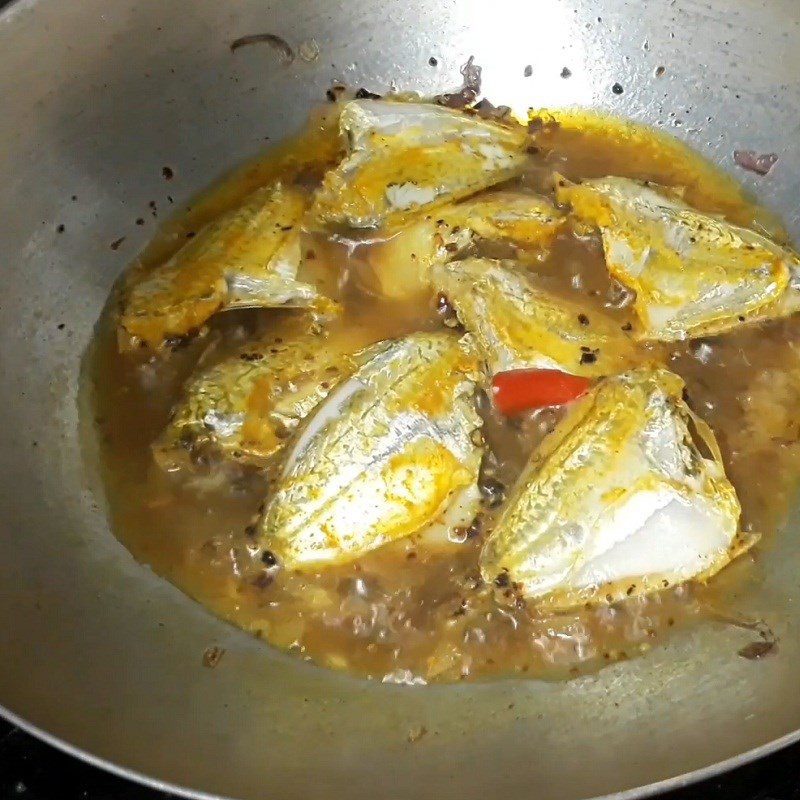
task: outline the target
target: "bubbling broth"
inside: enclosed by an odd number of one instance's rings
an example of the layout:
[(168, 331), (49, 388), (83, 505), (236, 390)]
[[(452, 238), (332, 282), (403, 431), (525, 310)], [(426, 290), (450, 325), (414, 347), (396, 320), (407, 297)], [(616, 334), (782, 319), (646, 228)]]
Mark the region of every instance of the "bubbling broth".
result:
[[(564, 413), (560, 408), (543, 408), (514, 417), (500, 415), (484, 390), (476, 396), (486, 448), (480, 478), (483, 505), (474, 523), (449, 530), (446, 546), (433, 546), (413, 533), (345, 563), (299, 571), (274, 565), (257, 540), (252, 522), (276, 483), (278, 469), (206, 464), (190, 473), (163, 470), (154, 460), (152, 446), (162, 433), (188, 379), (211, 351), (215, 363), (241, 351), (242, 344), (280, 329), (308, 312), (288, 309), (235, 309), (213, 316), (199, 334), (162, 353), (120, 352), (117, 335), (119, 296), (113, 296), (99, 325), (86, 372), (113, 529), (132, 554), (219, 616), (271, 644), (323, 665), (379, 680), (416, 683), (519, 674), (540, 678), (567, 678), (647, 651), (673, 627), (700, 623), (758, 568), (747, 554), (708, 583), (683, 583), (658, 593), (560, 611), (518, 598), (501, 580), (486, 582), (478, 567), (479, 552), (529, 457)], [(784, 519), (800, 469), (800, 428), (795, 411), (800, 401), (799, 319), (793, 318), (751, 325), (717, 337), (642, 345), (642, 350), (685, 379), (690, 406), (714, 429), (728, 474), (742, 504), (741, 530), (761, 533), (763, 547)], [(573, 181), (612, 174), (681, 187), (692, 206), (784, 240), (780, 227), (765, 211), (749, 202), (731, 180), (673, 141), (620, 121), (575, 114), (563, 125), (542, 116), (522, 174), (501, 187), (551, 196), (558, 175)], [(401, 300), (383, 296), (370, 280), (370, 258), (384, 243), (310, 230), (302, 233), (303, 262), (298, 277), (339, 302), (343, 312), (325, 324), (328, 337), (340, 337), (352, 350), (414, 332), (446, 330), (448, 308), (434, 291)], [(334, 113), (329, 109), (314, 117), (307, 131), (229, 177), (167, 226), (134, 266), (139, 272), (157, 268), (202, 225), (237, 205), (249, 192), (275, 178), (314, 187), (338, 158)], [(551, 293), (579, 301), (589, 314), (599, 310), (624, 327), (632, 322), (631, 294), (608, 276), (599, 235), (567, 226), (549, 246), (525, 263)], [(503, 244), (477, 241), (470, 254), (495, 258), (510, 256)]]

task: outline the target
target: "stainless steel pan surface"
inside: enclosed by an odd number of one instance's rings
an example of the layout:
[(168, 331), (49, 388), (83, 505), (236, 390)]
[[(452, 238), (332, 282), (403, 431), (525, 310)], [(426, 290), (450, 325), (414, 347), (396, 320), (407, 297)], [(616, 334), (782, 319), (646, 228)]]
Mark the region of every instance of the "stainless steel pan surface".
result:
[[(78, 388), (81, 359), (112, 282), (154, 231), (148, 201), (182, 203), (224, 171), (297, 128), (334, 81), (384, 92), (390, 85), (432, 94), (460, 84), (459, 66), (474, 54), (489, 99), (515, 107), (582, 104), (666, 128), (731, 171), (734, 148), (778, 153), (779, 163), (766, 178), (737, 172), (762, 201), (780, 211), (794, 236), (800, 236), (800, 10), (796, 0), (494, 0), (410, 0), (389, 3), (244, 0), (18, 0), (0, 15), (0, 468), (0, 698), (7, 715), (62, 745), (129, 775), (190, 794), (242, 798), (435, 798), (536, 797), (542, 800), (641, 795), (694, 779), (797, 738), (800, 721), (797, 663), (800, 656), (800, 516), (795, 515), (773, 544), (760, 550), (764, 581), (744, 588), (736, 608), (768, 621), (780, 641), (777, 655), (756, 662), (734, 656), (753, 636), (730, 626), (710, 624), (674, 636), (646, 656), (564, 684), (516, 680), (410, 688), (368, 683), (301, 663), (220, 622), (132, 559), (108, 529), (86, 433), (80, 430)], [(279, 52), (263, 44), (231, 52), (230, 41), (257, 32), (281, 35), (294, 49), (314, 39), (321, 50), (317, 60), (282, 63)], [(227, 650), (215, 670), (202, 667), (202, 653), (212, 644)]]

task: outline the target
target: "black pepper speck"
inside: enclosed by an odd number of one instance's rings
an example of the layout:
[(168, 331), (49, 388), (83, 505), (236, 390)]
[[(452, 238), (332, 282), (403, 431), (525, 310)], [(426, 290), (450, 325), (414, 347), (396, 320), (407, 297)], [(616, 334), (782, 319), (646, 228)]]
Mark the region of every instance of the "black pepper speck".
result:
[(358, 99), (380, 99), (381, 95), (370, 91), (363, 87), (356, 90), (355, 97)]

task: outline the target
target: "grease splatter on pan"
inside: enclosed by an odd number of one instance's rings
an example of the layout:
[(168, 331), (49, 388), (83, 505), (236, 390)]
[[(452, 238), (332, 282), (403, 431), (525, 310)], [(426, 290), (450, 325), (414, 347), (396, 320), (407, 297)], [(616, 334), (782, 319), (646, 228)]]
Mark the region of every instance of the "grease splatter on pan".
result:
[(758, 660), (775, 653), (777, 650), (777, 643), (774, 641), (755, 641), (738, 650), (738, 655), (743, 658), (750, 660)]
[(457, 109), (463, 108), (474, 103), (481, 91), (481, 67), (474, 63), (474, 56), (470, 56), (466, 63), (461, 67), (460, 72), (463, 78), (463, 83), (461, 88), (455, 92), (438, 95), (434, 98), (438, 104)]
[(759, 154), (751, 150), (735, 150), (733, 156), (734, 162), (743, 169), (750, 171), (762, 176), (767, 175), (778, 161), (778, 157), (776, 153)]
[(294, 51), (290, 45), (282, 37), (269, 33), (242, 36), (231, 42), (230, 47), (231, 53), (243, 47), (261, 43), (266, 44), (277, 52), (282, 62), (288, 64), (294, 61), (295, 56)]

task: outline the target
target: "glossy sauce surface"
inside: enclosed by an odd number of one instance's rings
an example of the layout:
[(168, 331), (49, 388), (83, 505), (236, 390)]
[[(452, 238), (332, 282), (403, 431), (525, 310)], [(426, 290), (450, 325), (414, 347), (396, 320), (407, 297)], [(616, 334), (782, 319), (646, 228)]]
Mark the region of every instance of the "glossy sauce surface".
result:
[[(478, 399), (490, 452), (483, 469), (484, 508), (475, 526), (457, 531), (446, 549), (431, 550), (412, 536), (346, 565), (304, 574), (270, 570), (262, 562), (248, 526), (269, 489), (263, 473), (211, 468), (199, 478), (164, 474), (154, 463), (151, 448), (202, 351), (212, 343), (219, 358), (238, 349), (248, 339), (281, 323), (292, 311), (232, 311), (213, 318), (205, 334), (163, 357), (119, 353), (115, 336), (116, 302), (113, 297), (98, 329), (86, 371), (114, 532), (136, 557), (217, 614), (264, 640), (328, 667), (347, 670), (379, 680), (416, 683), (518, 673), (545, 678), (564, 678), (643, 653), (675, 626), (695, 624), (725, 608), (726, 597), (757, 576), (757, 559), (745, 555), (707, 585), (688, 584), (648, 598), (561, 614), (520, 604), (480, 579), (476, 563), (481, 543), (502, 505), (502, 488), (511, 485), (531, 451), (558, 419), (558, 410), (547, 409), (513, 420), (501, 419), (485, 396)], [(800, 427), (794, 410), (800, 402), (799, 320), (789, 320), (745, 328), (725, 336), (650, 349), (686, 381), (690, 405), (714, 428), (743, 507), (742, 527), (763, 533), (765, 547), (784, 517), (800, 468)], [(534, 121), (536, 143), (518, 187), (552, 196), (554, 172), (573, 180), (613, 174), (684, 187), (688, 203), (783, 239), (780, 229), (767, 213), (747, 202), (733, 182), (671, 140), (624, 123), (565, 112), (556, 126), (547, 114)], [(306, 257), (300, 275), (343, 303), (345, 313), (330, 326), (359, 346), (418, 330), (440, 330), (443, 321), (434, 296), (409, 302), (387, 301), (369, 292), (368, 248), (310, 232), (302, 243)], [(162, 263), (198, 227), (239, 202), (249, 191), (277, 177), (313, 186), (338, 155), (333, 112), (315, 116), (308, 129), (293, 141), (234, 173), (167, 226), (139, 259), (138, 270)], [(630, 295), (608, 279), (598, 235), (577, 235), (568, 227), (532, 266), (549, 289), (584, 302), (586, 310), (602, 309), (625, 325), (630, 319)], [(508, 256), (507, 250), (486, 243), (478, 254)]]

